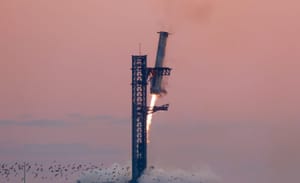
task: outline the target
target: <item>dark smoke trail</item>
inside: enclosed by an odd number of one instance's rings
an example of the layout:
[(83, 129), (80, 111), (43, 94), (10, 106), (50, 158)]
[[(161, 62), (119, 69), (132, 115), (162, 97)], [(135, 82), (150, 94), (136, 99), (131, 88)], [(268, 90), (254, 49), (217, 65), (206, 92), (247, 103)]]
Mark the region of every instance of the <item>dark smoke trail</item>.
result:
[(211, 15), (213, 6), (211, 0), (151, 0), (153, 1), (148, 1), (153, 4), (152, 5), (154, 9), (154, 11), (158, 12), (160, 20), (159, 21), (160, 26), (161, 30), (166, 31), (174, 32), (174, 29), (179, 26), (182, 26), (187, 23), (193, 23), (197, 24), (202, 23), (208, 20)]

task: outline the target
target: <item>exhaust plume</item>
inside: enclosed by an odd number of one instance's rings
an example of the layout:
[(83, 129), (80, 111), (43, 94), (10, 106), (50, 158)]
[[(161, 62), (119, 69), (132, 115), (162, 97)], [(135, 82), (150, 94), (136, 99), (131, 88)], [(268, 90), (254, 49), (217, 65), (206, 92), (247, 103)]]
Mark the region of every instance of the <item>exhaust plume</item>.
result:
[(150, 138), (149, 133), (150, 135), (150, 129), (152, 121), (153, 112), (152, 111), (155, 105), (156, 101), (158, 97), (157, 95), (153, 94), (151, 96), (151, 100), (149, 108), (149, 112), (147, 116), (147, 122), (146, 120), (147, 126), (146, 128), (147, 132), (147, 140), (148, 144), (150, 142)]

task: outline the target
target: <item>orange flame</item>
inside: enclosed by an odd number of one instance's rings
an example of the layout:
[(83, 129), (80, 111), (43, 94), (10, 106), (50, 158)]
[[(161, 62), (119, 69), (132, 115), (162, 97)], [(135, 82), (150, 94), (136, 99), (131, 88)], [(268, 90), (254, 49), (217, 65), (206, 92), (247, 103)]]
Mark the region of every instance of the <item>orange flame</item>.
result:
[(155, 103), (158, 97), (158, 95), (152, 94), (151, 96), (151, 100), (149, 108), (149, 112), (147, 116), (147, 124), (146, 128), (147, 132), (147, 140), (148, 144), (150, 142), (149, 137), (150, 128), (152, 121), (153, 111), (152, 111), (155, 105)]

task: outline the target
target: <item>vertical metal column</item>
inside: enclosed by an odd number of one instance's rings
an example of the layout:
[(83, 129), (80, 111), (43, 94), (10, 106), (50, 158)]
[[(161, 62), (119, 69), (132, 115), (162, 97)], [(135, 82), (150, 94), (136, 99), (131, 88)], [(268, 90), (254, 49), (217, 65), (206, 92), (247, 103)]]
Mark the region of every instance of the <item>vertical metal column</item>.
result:
[(167, 32), (158, 32), (160, 36), (159, 35), (159, 40), (158, 45), (156, 58), (155, 67), (156, 69), (154, 73), (154, 77), (152, 78), (150, 92), (151, 94), (155, 94), (159, 95), (163, 93), (166, 93), (166, 91), (162, 85), (162, 80), (163, 76), (159, 69), (159, 68), (163, 68), (164, 64), (165, 53), (166, 51), (167, 40), (169, 33)]
[(147, 107), (147, 80), (148, 76), (147, 63), (147, 55), (143, 56), (132, 56), (132, 181), (133, 183), (137, 182), (137, 180), (141, 175), (147, 166), (147, 133), (146, 129)]

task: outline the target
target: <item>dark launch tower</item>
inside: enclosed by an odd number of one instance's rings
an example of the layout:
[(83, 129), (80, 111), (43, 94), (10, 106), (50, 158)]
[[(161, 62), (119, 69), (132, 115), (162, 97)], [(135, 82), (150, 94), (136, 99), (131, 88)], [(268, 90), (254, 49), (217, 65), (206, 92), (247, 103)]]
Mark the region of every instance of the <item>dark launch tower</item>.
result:
[(146, 168), (147, 166), (147, 133), (146, 129), (147, 107), (147, 80), (148, 76), (147, 61), (147, 56), (132, 56), (132, 183), (136, 183), (138, 179)]
[(169, 104), (167, 104), (160, 106), (155, 106), (152, 108), (148, 108), (147, 103), (147, 90), (148, 78), (150, 78), (151, 84), (151, 88), (150, 93), (152, 94), (159, 95), (166, 92), (162, 85), (162, 77), (170, 75), (171, 69), (167, 67), (163, 67), (163, 65), (168, 34), (167, 32), (159, 32), (160, 36), (159, 41), (156, 62), (154, 68), (147, 68), (147, 55), (132, 56), (132, 178), (131, 183), (137, 183), (138, 178), (140, 177), (147, 166), (147, 114), (152, 113), (159, 111), (164, 111), (168, 110)]

